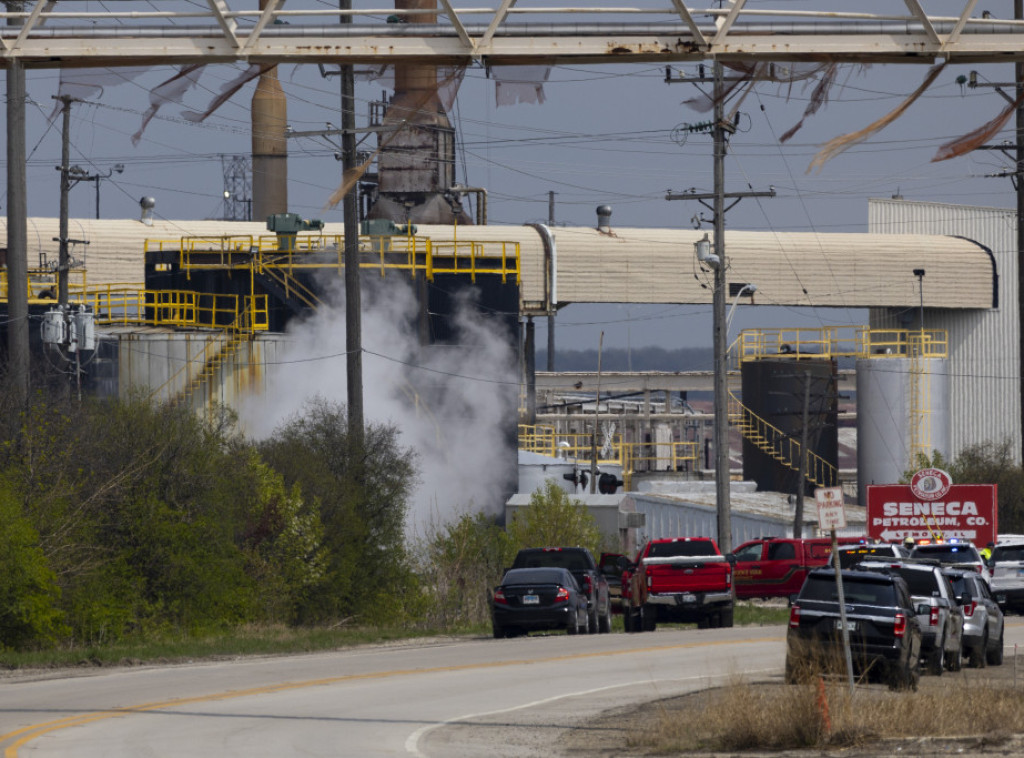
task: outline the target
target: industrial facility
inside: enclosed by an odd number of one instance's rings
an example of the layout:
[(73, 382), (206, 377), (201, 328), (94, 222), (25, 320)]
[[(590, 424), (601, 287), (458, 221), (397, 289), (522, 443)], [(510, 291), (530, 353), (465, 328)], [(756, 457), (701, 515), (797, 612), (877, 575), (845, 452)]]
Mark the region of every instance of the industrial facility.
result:
[[(739, 231), (667, 228), (618, 228), (612, 207), (598, 206), (592, 227), (488, 224), (486, 188), (460, 185), (454, 171), (456, 140), (443, 95), (456, 59), (489, 50), (503, 62), (556, 60), (559, 35), (581, 34), (578, 56), (601, 60), (600, 29), (553, 29), (535, 46), (521, 44), (521, 28), (466, 28), (450, 6), (443, 15), (432, 0), (402, 0), (383, 29), (360, 24), (324, 36), (346, 38), (318, 56), (341, 67), (343, 137), (353, 135), (350, 63), (375, 61), (381, 37), (393, 37), (394, 90), (380, 104), (374, 149), (360, 156), (343, 140), (341, 184), (333, 200), (346, 203), (344, 225), (300, 217), (288, 209), (287, 103), (275, 70), (277, 62), (306, 54), (299, 28), (278, 17), (278, 3), (263, 3), (255, 26), (245, 33), (214, 3), (220, 35), (209, 59), (252, 59), (258, 84), (252, 100), (252, 196), (243, 221), (157, 219), (152, 198), (143, 197), (135, 219), (79, 219), (63, 216), (31, 218), (8, 214), (0, 294), (0, 331), (7, 346), (26, 312), (33, 355), (58, 350), (83, 391), (112, 397), (142, 391), (157, 401), (186, 403), (197, 412), (269, 397), (295, 327), (354, 296), (345, 268), (357, 265), (363, 289), (378, 281), (404, 281), (417, 305), (403, 327), (427, 353), (454, 343), (457, 311), (487, 324), (517, 359), (512, 376), (494, 382), (507, 438), (516, 438), (501, 469), (502, 503), (516, 495), (516, 446), (575, 493), (642, 492), (665, 478), (697, 482), (715, 477), (710, 452), (739, 451), (729, 477), (753, 483), (757, 492), (811, 495), (816, 487), (842, 487), (853, 503), (868, 484), (896, 481), (921, 455), (954, 457), (970, 444), (996, 439), (1021, 443), (1015, 215), (1011, 211), (871, 199), (868, 234)], [(870, 309), (869, 323), (815, 330), (755, 329), (728, 336), (727, 400), (701, 375), (620, 376), (610, 391), (600, 372), (574, 378), (570, 387), (535, 366), (534, 320), (551, 319), (566, 305), (579, 303), (712, 304), (716, 297), (756, 307), (759, 299), (779, 306)], [(744, 26), (735, 14), (705, 25), (678, 4), (672, 41), (642, 29), (615, 53), (645, 60), (698, 60)], [(904, 41), (889, 41), (886, 56), (920, 55), (923, 43), (988, 55), (994, 44), (972, 47), (983, 32), (1017, 33), (968, 21), (969, 7), (958, 24), (913, 22)], [(72, 33), (59, 49), (40, 48), (52, 27), (41, 25), (49, 6), (32, 15), (10, 45), (28, 60), (93, 57)], [(708, 392), (728, 405), (729, 439), (717, 438), (710, 412), (680, 398)], [(428, 415), (435, 397), (429, 382), (408, 383), (408, 412)], [(822, 29), (793, 29), (793, 58), (814, 57), (813, 39)], [(843, 425), (856, 429), (854, 466), (839, 463)], [(744, 56), (765, 57), (761, 37), (747, 35)], [(840, 418), (843, 394), (855, 396), (855, 418)], [(871, 57), (863, 38), (838, 55)], [(163, 46), (183, 61), (193, 57), (168, 36)], [(420, 36), (438, 44), (429, 50), (406, 46)]]

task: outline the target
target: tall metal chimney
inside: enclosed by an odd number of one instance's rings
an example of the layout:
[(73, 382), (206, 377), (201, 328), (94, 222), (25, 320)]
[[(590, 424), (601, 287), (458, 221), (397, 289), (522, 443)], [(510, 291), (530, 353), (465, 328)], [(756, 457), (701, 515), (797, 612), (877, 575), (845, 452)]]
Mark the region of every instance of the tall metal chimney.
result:
[[(455, 183), (455, 134), (438, 94), (438, 74), (436, 66), (422, 63), (395, 63), (395, 91), (383, 120), (383, 138), (388, 141), (378, 157), (379, 179), (378, 197), (367, 217), (389, 219), (397, 223), (450, 224), (472, 224), (472, 220), (461, 207), (460, 195), (447, 192)], [(437, 11), (436, 0), (396, 0), (395, 9)], [(403, 16), (411, 24), (435, 24), (437, 16), (436, 11)], [(397, 131), (393, 135), (388, 132), (389, 128)]]
[[(287, 177), (287, 103), (275, 67), (261, 73), (251, 105), (252, 139), (252, 220), (263, 221), (270, 215), (288, 212)], [(260, 10), (265, 9), (268, 0), (260, 0)]]

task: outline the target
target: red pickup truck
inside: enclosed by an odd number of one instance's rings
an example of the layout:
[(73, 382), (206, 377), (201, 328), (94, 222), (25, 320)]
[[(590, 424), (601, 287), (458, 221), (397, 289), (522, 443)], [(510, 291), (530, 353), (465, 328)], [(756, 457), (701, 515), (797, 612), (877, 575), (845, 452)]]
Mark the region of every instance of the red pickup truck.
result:
[(651, 540), (642, 548), (635, 562), (629, 565), (622, 578), (622, 599), (625, 627), (627, 632), (654, 631), (658, 621), (677, 622), (697, 622), (698, 628), (729, 627), (733, 625), (734, 601), (732, 589), (732, 568), (713, 539), (702, 537), (682, 537), (680, 538)]
[[(831, 559), (831, 540), (827, 538), (796, 539), (792, 538), (770, 537), (751, 540), (737, 547), (730, 557), (734, 564), (736, 596), (741, 599), (752, 598), (790, 597), (799, 593), (810, 569), (827, 564)], [(867, 537), (840, 537), (837, 541), (839, 545), (865, 543)]]

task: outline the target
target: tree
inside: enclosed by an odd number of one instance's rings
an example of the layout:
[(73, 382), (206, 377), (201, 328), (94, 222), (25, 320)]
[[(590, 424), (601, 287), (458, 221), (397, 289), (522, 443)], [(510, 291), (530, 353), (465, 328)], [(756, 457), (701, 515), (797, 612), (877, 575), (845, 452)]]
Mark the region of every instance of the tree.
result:
[(258, 447), (264, 459), (283, 475), (286, 486), (298, 485), (306, 498), (314, 499), (319, 505), (328, 557), (323, 580), (307, 592), (302, 618), (313, 622), (356, 616), (367, 622), (395, 621), (403, 616), (406, 600), (412, 597), (414, 577), (405, 548), (404, 531), (407, 502), (416, 480), (415, 452), (400, 447), (398, 429), (391, 425), (367, 424), (362, 448), (353, 451), (347, 428), (347, 414), (344, 405), (317, 398), (307, 404), (303, 412), (286, 422)]
[(586, 546), (596, 556), (600, 550), (602, 535), (594, 519), (586, 508), (579, 500), (572, 498), (552, 479), (547, 479), (543, 488), (534, 492), (527, 507), (514, 515), (507, 528), (510, 541), (516, 550), (525, 547), (556, 546)]

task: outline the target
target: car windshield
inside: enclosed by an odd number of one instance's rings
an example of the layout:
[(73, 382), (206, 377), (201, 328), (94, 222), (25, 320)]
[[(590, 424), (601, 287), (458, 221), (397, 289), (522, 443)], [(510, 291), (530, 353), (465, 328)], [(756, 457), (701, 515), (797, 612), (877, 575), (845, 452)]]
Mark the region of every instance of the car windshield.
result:
[(566, 575), (562, 570), (547, 568), (531, 568), (529, 569), (513, 569), (507, 572), (503, 581), (503, 586), (527, 584), (533, 585), (546, 584), (556, 584), (561, 585), (566, 583)]
[(1018, 545), (1014, 546), (996, 546), (992, 552), (992, 560), (996, 562), (1001, 561), (1024, 561), (1024, 545)]
[(671, 542), (653, 543), (648, 552), (648, 557), (710, 556), (718, 555), (711, 541), (689, 541), (681, 540)]
[(971, 546), (963, 545), (924, 545), (916, 547), (913, 553), (913, 557), (933, 558), (945, 563), (976, 563), (979, 559)]
[[(866, 577), (851, 578), (843, 575), (844, 597), (847, 603), (887, 606), (893, 606), (897, 604), (896, 590), (891, 580), (880, 577), (876, 580)], [(799, 596), (799, 600), (812, 600), (838, 602), (838, 591), (833, 575), (812, 575), (808, 577)]]
[(959, 597), (963, 595), (965, 591), (970, 591), (971, 589), (964, 577), (961, 573), (960, 575), (947, 575), (948, 578), (954, 590), (955, 595)]
[(903, 578), (907, 584), (911, 595), (916, 596), (936, 596), (940, 595), (937, 578), (932, 570), (921, 570), (906, 568), (902, 568), (897, 571)]
[(560, 567), (571, 570), (584, 571), (590, 568), (583, 554), (577, 551), (546, 550), (527, 554), (522, 561), (517, 561), (524, 568), (548, 566)]

